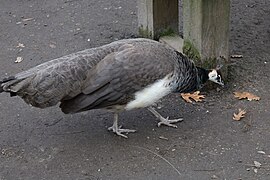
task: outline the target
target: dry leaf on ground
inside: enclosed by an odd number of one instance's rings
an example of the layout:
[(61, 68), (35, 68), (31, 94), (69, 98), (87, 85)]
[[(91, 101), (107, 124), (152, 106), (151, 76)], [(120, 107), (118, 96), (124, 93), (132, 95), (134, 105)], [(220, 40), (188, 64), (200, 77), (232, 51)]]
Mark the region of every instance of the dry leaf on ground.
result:
[(240, 108), (238, 114), (234, 113), (233, 118), (233, 120), (239, 121), (240, 119), (246, 117), (244, 116), (246, 113), (246, 111), (241, 109)]
[(197, 102), (201, 102), (205, 97), (204, 95), (199, 95), (200, 91), (197, 91), (193, 93), (181, 93), (182, 98), (187, 102), (192, 103), (192, 100), (190, 99), (192, 99)]
[(234, 97), (238, 98), (239, 99), (243, 99), (247, 98), (247, 100), (252, 101), (252, 100), (256, 100), (256, 101), (260, 100), (260, 97), (257, 96), (251, 93), (245, 92), (234, 92)]

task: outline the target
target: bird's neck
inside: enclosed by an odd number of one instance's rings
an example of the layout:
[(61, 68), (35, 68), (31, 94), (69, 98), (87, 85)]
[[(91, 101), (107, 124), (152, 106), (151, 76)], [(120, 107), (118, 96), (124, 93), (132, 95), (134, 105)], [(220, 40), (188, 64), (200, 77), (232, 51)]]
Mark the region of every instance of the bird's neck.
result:
[(195, 67), (197, 68), (198, 78), (198, 82), (199, 86), (201, 86), (206, 83), (209, 78), (208, 73), (209, 75), (209, 70), (199, 67)]

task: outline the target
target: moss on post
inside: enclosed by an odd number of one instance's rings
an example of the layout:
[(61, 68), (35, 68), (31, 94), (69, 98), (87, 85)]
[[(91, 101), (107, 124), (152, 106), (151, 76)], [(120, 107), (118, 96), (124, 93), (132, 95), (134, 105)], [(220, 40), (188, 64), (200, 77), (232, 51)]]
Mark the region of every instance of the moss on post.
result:
[(196, 48), (190, 41), (186, 40), (184, 40), (183, 53), (188, 57), (194, 61), (196, 65), (207, 69), (211, 69), (215, 68), (219, 65), (223, 65), (222, 69), (221, 67), (221, 72), (223, 76), (223, 79), (227, 79), (228, 70), (227, 69), (227, 62), (225, 57), (211, 57), (203, 58), (201, 57), (199, 52)]
[(152, 31), (149, 30), (148, 27), (144, 28), (145, 27), (141, 26), (139, 28), (139, 36), (152, 39), (153, 38), (153, 34)]
[[(225, 80), (227, 76), (227, 64), (229, 60), (229, 36), (230, 28), (229, 30), (230, 16), (230, 0), (183, 0), (183, 16), (184, 22), (183, 26), (184, 38), (185, 41), (183, 50), (186, 55), (191, 58), (195, 61), (196, 65), (201, 66), (205, 68), (214, 68), (218, 65), (223, 65), (221, 71), (224, 76)], [(222, 56), (225, 58), (218, 58)]]
[(171, 28), (168, 28), (160, 30), (155, 34), (157, 35), (153, 38), (158, 39), (163, 36), (173, 36), (177, 35), (177, 32)]
[(193, 60), (195, 60), (193, 61), (197, 64), (201, 64), (201, 57), (199, 52), (191, 42), (187, 40), (184, 40), (183, 53), (188, 57)]

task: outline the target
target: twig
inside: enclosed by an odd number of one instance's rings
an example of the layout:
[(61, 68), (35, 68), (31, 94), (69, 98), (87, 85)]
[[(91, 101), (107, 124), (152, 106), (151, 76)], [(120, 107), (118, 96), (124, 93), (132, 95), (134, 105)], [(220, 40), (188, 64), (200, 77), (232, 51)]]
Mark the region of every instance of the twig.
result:
[(46, 123), (43, 125), (49, 126), (53, 126), (57, 124), (58, 123), (64, 119), (62, 118), (59, 119), (51, 123)]
[(164, 157), (149, 149), (143, 147), (137, 146), (132, 146), (140, 149), (142, 149), (151, 153), (157, 156), (163, 160), (167, 163), (180, 175), (181, 175), (181, 174), (177, 168), (165, 158)]
[(159, 139), (165, 140), (169, 140), (169, 139), (163, 136), (159, 136)]
[[(259, 167), (257, 167), (253, 164), (245, 164), (241, 163), (241, 165), (252, 167), (257, 168)], [(263, 165), (258, 168), (270, 168), (270, 166), (263, 166)]]
[(35, 18), (25, 18), (27, 19), (22, 19), (23, 22), (30, 21), (34, 19)]
[(85, 132), (86, 131), (75, 131), (71, 132), (68, 132), (56, 134), (50, 134), (53, 135), (62, 135), (73, 134), (77, 134)]
[(215, 169), (196, 169), (193, 171), (215, 171)]
[(239, 54), (235, 55), (231, 55), (231, 58), (243, 58), (243, 55), (237, 55)]

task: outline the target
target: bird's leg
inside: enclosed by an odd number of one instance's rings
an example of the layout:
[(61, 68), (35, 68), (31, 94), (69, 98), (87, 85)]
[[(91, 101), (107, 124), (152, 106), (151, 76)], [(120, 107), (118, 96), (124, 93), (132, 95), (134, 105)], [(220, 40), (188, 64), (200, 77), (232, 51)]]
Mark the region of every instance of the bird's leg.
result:
[(177, 126), (171, 123), (175, 123), (178, 122), (183, 121), (183, 118), (176, 119), (170, 120), (169, 121), (169, 117), (165, 118), (157, 112), (154, 108), (150, 106), (149, 108), (148, 106), (148, 110), (157, 117), (160, 121), (158, 124), (158, 126), (159, 128), (162, 124), (165, 125), (172, 127), (177, 128)]
[(119, 116), (117, 112), (115, 112), (114, 115), (114, 119), (113, 126), (109, 127), (108, 130), (111, 130), (118, 135), (124, 137), (124, 138), (128, 138), (127, 136), (122, 134), (123, 133), (127, 133), (136, 132), (136, 130), (126, 129), (121, 129), (121, 126), (118, 126), (118, 122)]

